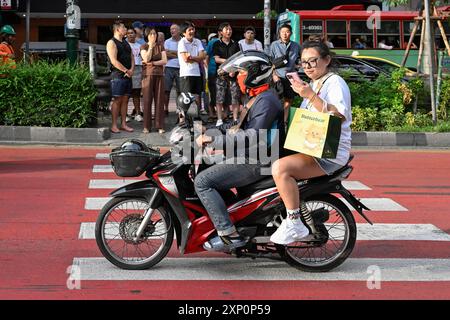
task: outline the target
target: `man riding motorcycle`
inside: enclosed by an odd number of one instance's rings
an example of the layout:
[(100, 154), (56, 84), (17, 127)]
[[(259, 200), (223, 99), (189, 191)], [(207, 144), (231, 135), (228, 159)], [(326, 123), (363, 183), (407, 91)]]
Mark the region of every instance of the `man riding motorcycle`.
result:
[[(249, 99), (238, 123), (228, 123), (218, 127), (220, 134), (214, 135), (202, 134), (195, 140), (199, 146), (206, 145), (217, 150), (227, 150), (226, 145), (230, 144), (246, 147), (235, 150), (233, 155), (226, 154), (227, 159), (236, 156), (238, 163), (228, 164), (231, 162), (215, 164), (197, 175), (194, 182), (196, 192), (214, 224), (218, 234), (203, 245), (204, 249), (211, 251), (228, 251), (245, 245), (248, 240), (239, 234), (230, 218), (225, 202), (218, 191), (244, 186), (262, 179), (261, 168), (271, 164), (263, 163), (258, 155), (255, 160), (251, 155), (260, 154), (250, 149), (261, 147), (261, 130), (271, 130), (266, 136), (268, 140), (264, 147), (275, 148), (274, 141), (284, 142), (284, 112), (275, 92), (268, 87), (272, 77), (273, 65), (269, 57), (264, 53), (257, 51), (238, 52), (222, 65), (219, 72), (228, 73), (239, 72), (237, 80), (241, 90)], [(249, 143), (249, 141), (257, 141), (257, 143)]]

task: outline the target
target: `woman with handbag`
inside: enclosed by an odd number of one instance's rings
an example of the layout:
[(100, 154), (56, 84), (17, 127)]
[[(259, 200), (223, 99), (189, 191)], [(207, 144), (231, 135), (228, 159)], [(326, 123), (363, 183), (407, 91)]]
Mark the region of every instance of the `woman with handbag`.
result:
[(329, 175), (345, 165), (349, 159), (351, 146), (351, 131), (350, 127), (352, 120), (350, 91), (345, 81), (338, 75), (329, 71), (332, 60), (330, 49), (325, 43), (316, 41), (307, 41), (302, 44), (301, 57), (301, 64), (307, 76), (312, 80), (310, 84), (294, 78), (290, 79), (294, 91), (304, 99), (300, 107), (315, 112), (329, 113), (341, 118), (341, 134), (336, 159), (322, 159), (299, 153), (293, 154), (280, 159), (272, 165), (272, 174), (278, 190), (287, 210), (287, 216), (276, 231), (271, 237), (272, 242), (285, 245), (296, 241), (316, 232), (314, 225), (305, 203), (301, 201), (298, 189), (297, 180)]

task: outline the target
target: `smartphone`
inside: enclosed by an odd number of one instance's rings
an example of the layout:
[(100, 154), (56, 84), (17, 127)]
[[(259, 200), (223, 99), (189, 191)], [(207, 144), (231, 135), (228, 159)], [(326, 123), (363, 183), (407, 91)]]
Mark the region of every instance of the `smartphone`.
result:
[(299, 82), (301, 83), (303, 82), (300, 78), (297, 72), (286, 73), (286, 77), (292, 84), (294, 81), (294, 79)]

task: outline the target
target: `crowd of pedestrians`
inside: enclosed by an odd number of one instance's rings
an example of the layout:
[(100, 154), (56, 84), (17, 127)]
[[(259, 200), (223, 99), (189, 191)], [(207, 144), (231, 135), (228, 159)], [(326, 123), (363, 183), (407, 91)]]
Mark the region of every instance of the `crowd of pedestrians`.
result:
[[(122, 21), (116, 21), (113, 26), (114, 37), (107, 43), (107, 51), (112, 67), (112, 78), (111, 83), (113, 100), (111, 109), (112, 113), (111, 132), (116, 133), (121, 130), (130, 132), (135, 130), (127, 125), (129, 118), (127, 113), (128, 101), (132, 97), (134, 108), (131, 114), (135, 121), (143, 122), (143, 132), (148, 133), (154, 130), (164, 134), (165, 119), (169, 112), (168, 108), (171, 90), (175, 88), (177, 96), (182, 92), (189, 92), (196, 97), (197, 115), (208, 115), (208, 123), (215, 123), (218, 127), (227, 120), (238, 121), (243, 102), (242, 93), (237, 82), (237, 74), (218, 74), (218, 69), (223, 62), (237, 52), (252, 50), (264, 51), (261, 42), (255, 39), (256, 33), (254, 26), (245, 27), (242, 40), (233, 41), (233, 28), (229, 22), (220, 23), (216, 33), (209, 34), (207, 40), (199, 40), (194, 23), (187, 21), (181, 25), (173, 24), (170, 28), (170, 38), (164, 40), (164, 33), (160, 32), (154, 27), (145, 26), (142, 22), (136, 20), (128, 30)], [(295, 94), (286, 78), (286, 73), (294, 71), (301, 47), (295, 42), (290, 41), (292, 30), (288, 24), (279, 28), (278, 39), (271, 44), (270, 51), (271, 58), (284, 58), (288, 61), (286, 67), (278, 70), (274, 73), (273, 80), (280, 93), (280, 97), (284, 99), (285, 117), (286, 122), (289, 107)], [(119, 115), (122, 121), (118, 127)]]

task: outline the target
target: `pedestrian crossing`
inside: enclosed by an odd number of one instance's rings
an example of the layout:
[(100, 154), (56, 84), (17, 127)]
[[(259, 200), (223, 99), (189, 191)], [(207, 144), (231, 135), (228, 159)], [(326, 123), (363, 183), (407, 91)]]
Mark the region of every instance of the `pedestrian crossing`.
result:
[(102, 258), (75, 258), (73, 264), (81, 270), (81, 280), (145, 281), (179, 280), (183, 281), (202, 280), (216, 281), (220, 280), (237, 281), (281, 281), (285, 280), (294, 281), (368, 281), (367, 271), (376, 266), (380, 269), (383, 281), (450, 281), (450, 259), (398, 259), (350, 258), (338, 268), (325, 273), (317, 273), (301, 272), (289, 266), (285, 262), (262, 259), (253, 260), (247, 259), (219, 258), (214, 257), (202, 258), (173, 258), (167, 257), (158, 264), (158, 268), (139, 271), (130, 271), (118, 269)]
[[(387, 211), (404, 212), (409, 210), (402, 206), (393, 200), (388, 198), (361, 198), (360, 201), (364, 204), (371, 209), (371, 212), (382, 211)], [(112, 198), (108, 197), (87, 197), (85, 201), (85, 210), (99, 210)], [(353, 207), (351, 207), (345, 199), (341, 199), (350, 209), (354, 211)]]
[[(187, 255), (180, 257), (168, 256), (159, 263), (157, 268), (140, 271), (128, 271), (117, 268), (100, 255), (97, 250), (99, 257), (74, 257), (73, 264), (82, 280), (138, 281), (174, 280), (183, 281), (187, 280), (230, 281), (241, 280), (264, 281), (289, 280), (296, 281), (368, 281), (368, 268), (375, 266), (381, 270), (383, 281), (450, 281), (450, 259), (426, 258), (383, 258), (351, 257), (336, 269), (326, 273), (306, 273), (291, 267), (283, 262), (264, 259), (251, 260), (212, 256), (206, 252), (200, 257), (191, 257)], [(99, 211), (111, 198), (107, 196), (112, 190), (140, 180), (139, 178), (121, 179), (111, 175), (112, 167), (108, 163), (110, 154), (100, 153), (95, 156), (95, 162), (91, 172), (92, 177), (87, 186), (90, 191), (84, 202), (84, 208), (89, 214), (84, 216), (91, 217), (90, 221), (81, 222), (78, 235), (79, 241), (95, 241), (95, 221)], [(422, 241), (441, 243), (450, 242), (450, 234), (429, 223), (412, 224), (402, 223), (376, 223), (372, 226), (366, 223), (357, 223), (357, 246), (364, 241), (370, 242), (381, 241), (388, 251), (390, 241), (396, 241), (403, 244), (415, 246)], [(360, 191), (366, 196), (359, 200), (371, 209), (369, 215), (396, 217), (407, 214), (410, 209), (390, 198), (380, 197), (366, 197), (374, 190), (360, 181), (345, 181), (344, 186), (357, 196)], [(350, 209), (354, 209), (346, 201), (342, 199)], [(112, 228), (119, 227), (112, 224)]]

